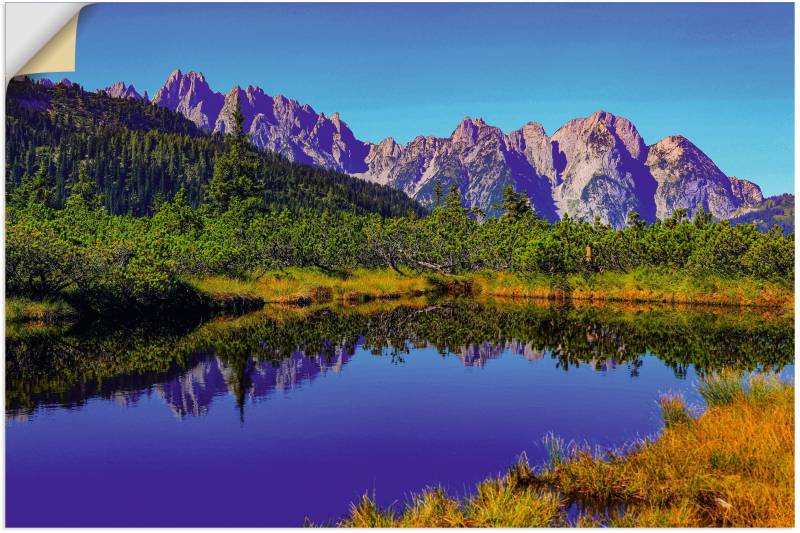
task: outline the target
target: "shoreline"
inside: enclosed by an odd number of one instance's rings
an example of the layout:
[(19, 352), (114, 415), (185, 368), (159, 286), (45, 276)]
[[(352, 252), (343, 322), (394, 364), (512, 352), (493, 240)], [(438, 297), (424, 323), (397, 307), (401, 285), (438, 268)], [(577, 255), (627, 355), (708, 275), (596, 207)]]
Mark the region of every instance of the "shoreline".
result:
[(540, 276), (530, 279), (504, 272), (490, 273), (482, 272), (450, 277), (424, 275), (404, 276), (389, 270), (358, 270), (347, 276), (338, 277), (306, 269), (289, 269), (281, 273), (269, 273), (254, 281), (241, 281), (219, 276), (188, 280), (195, 289), (215, 299), (223, 299), (232, 295), (262, 299), (264, 304), (303, 305), (336, 301), (343, 303), (361, 303), (373, 300), (388, 300), (426, 295), (443, 295), (522, 300), (571, 301), (671, 304), (709, 306), (779, 308), (794, 310), (794, 288), (750, 278), (698, 277), (680, 275), (659, 279), (660, 273), (642, 270), (627, 274), (601, 273), (590, 276)]
[[(380, 508), (368, 494), (352, 504), (349, 515), (336, 525), (343, 527), (793, 527), (794, 523), (794, 386), (767, 375), (752, 376), (745, 382), (741, 374), (721, 373), (706, 379), (698, 388), (709, 408), (699, 416), (693, 415), (681, 396), (661, 395), (660, 403), (665, 429), (656, 437), (635, 443), (627, 451), (593, 452), (586, 447), (570, 446), (551, 434), (544, 438), (549, 457), (545, 464), (532, 468), (524, 455), (502, 476), (485, 478), (466, 498), (454, 499), (441, 488), (429, 488), (411, 495), (400, 512)], [(577, 504), (580, 515), (569, 518), (569, 510)]]
[[(220, 276), (184, 279), (185, 284), (197, 297), (191, 299), (192, 305), (206, 310), (209, 314), (238, 315), (257, 310), (267, 305), (305, 306), (331, 302), (347, 305), (358, 305), (373, 301), (388, 301), (421, 296), (460, 296), (470, 298), (561, 303), (678, 305), (690, 307), (747, 308), (772, 309), (793, 314), (794, 302), (794, 289), (779, 283), (740, 277), (732, 278), (717, 276), (696, 277), (641, 269), (630, 273), (601, 273), (586, 275), (525, 277), (505, 272), (476, 272), (459, 276), (403, 275), (387, 269), (360, 269), (348, 274), (333, 274), (311, 269), (292, 268), (277, 272), (269, 272), (255, 279), (243, 280)], [(72, 322), (84, 318), (76, 306), (70, 304), (67, 297), (38, 300), (9, 296), (6, 300), (6, 322), (17, 324), (55, 324)]]

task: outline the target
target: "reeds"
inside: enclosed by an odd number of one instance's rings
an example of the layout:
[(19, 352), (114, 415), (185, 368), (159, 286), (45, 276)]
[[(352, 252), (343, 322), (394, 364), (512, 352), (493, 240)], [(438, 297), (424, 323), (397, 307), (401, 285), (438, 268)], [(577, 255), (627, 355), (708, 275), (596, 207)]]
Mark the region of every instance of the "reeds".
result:
[(782, 382), (772, 375), (757, 374), (746, 378), (740, 373), (724, 372), (704, 377), (698, 388), (710, 409), (696, 419), (690, 415), (681, 397), (673, 395), (663, 396), (660, 402), (666, 428), (656, 440), (643, 443), (628, 454), (601, 458), (578, 451), (552, 471), (540, 476), (539, 480), (570, 497), (627, 506), (624, 514), (612, 514), (606, 517), (606, 525), (634, 527), (686, 526), (789, 527), (794, 523), (794, 434), (793, 386)]
[(786, 386), (776, 375), (769, 373), (755, 373), (748, 376), (738, 371), (727, 370), (710, 374), (702, 377), (698, 389), (708, 407), (713, 407), (732, 404), (737, 401), (759, 401), (768, 396), (774, 391), (780, 390)]
[(682, 396), (672, 393), (661, 395), (659, 403), (664, 424), (668, 428), (678, 424), (688, 423), (693, 420), (689, 413), (685, 402)]
[(531, 471), (524, 458), (505, 477), (492, 477), (478, 484), (474, 493), (460, 500), (452, 498), (440, 487), (431, 488), (413, 496), (401, 514), (395, 513), (391, 508), (380, 510), (374, 499), (365, 495), (358, 504), (352, 506), (350, 516), (338, 525), (345, 527), (548, 527), (560, 524), (560, 499), (553, 493), (538, 490), (526, 483)]

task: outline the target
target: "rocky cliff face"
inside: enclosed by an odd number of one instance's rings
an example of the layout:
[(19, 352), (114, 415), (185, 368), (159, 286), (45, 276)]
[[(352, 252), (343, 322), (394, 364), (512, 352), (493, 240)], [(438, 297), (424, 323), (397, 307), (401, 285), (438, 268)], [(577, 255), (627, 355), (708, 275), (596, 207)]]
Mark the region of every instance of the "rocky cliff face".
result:
[(646, 163), (651, 173), (658, 183), (655, 198), (657, 210), (656, 215), (660, 218), (666, 217), (678, 207), (686, 208), (691, 217), (701, 207), (719, 218), (729, 218), (740, 207), (757, 203), (763, 198), (760, 189), (753, 183), (726, 176), (703, 152), (687, 139), (681, 136), (669, 136), (650, 147)]
[(348, 173), (359, 173), (366, 169), (365, 161), (370, 151), (370, 145), (358, 140), (337, 113), (327, 118), (324, 113), (317, 113), (311, 107), (280, 95), (270, 96), (259, 87), (248, 86), (245, 90), (237, 85), (225, 95), (211, 91), (202, 73), (191, 72), (184, 74), (176, 69), (152, 99), (155, 104), (183, 114), (199, 126), (213, 132), (229, 133), (233, 126), (233, 114), (239, 101), (244, 119), (243, 127), (253, 143), (260, 148), (279, 153), (296, 162), (325, 167)]
[(133, 98), (137, 100), (143, 99), (142, 95), (137, 92), (133, 85), (126, 85), (124, 81), (120, 81), (104, 89), (97, 90), (99, 93), (103, 93), (114, 98)]
[(759, 186), (747, 180), (738, 178), (735, 176), (729, 176), (732, 192), (739, 201), (742, 206), (755, 206), (764, 200), (763, 194)]
[(653, 220), (655, 211), (652, 196), (655, 188), (653, 178), (649, 176), (644, 165), (647, 147), (636, 129), (629, 121), (606, 112), (599, 111), (586, 118), (572, 120), (555, 132), (551, 140), (557, 166), (557, 180), (554, 186), (554, 199), (559, 215), (569, 214), (570, 216), (591, 220), (599, 217), (601, 221), (617, 226), (623, 226), (629, 212), (636, 211), (646, 219)]
[(185, 75), (177, 68), (169, 77), (165, 83), (155, 94), (152, 101), (155, 104), (180, 113), (200, 127), (212, 130), (225, 100), (222, 95), (211, 90), (202, 73), (190, 72)]
[(269, 96), (260, 87), (234, 88), (226, 95), (211, 91), (202, 74), (175, 70), (153, 99), (154, 103), (180, 113), (209, 131), (230, 132), (237, 101), (244, 116), (244, 128), (255, 146), (283, 154), (291, 160), (338, 170), (375, 183), (391, 186), (424, 203), (432, 204), (437, 181), (445, 191), (452, 185), (458, 186), (467, 207), (479, 207), (492, 216), (507, 184), (529, 195), (536, 210), (551, 221), (565, 215), (590, 220), (598, 219), (619, 228), (624, 225), (630, 212), (635, 211), (648, 221), (669, 216), (676, 208), (685, 207), (691, 217), (702, 207), (718, 218), (728, 218), (740, 208), (758, 204), (764, 199), (757, 184), (724, 174), (699, 148), (681, 136), (670, 136), (648, 147), (631, 121), (604, 111), (569, 121), (550, 137), (539, 123), (531, 122), (507, 134), (479, 119), (465, 117), (448, 138), (418, 136), (403, 147), (390, 137), (376, 144), (359, 140), (335, 112), (331, 117), (283, 96)]

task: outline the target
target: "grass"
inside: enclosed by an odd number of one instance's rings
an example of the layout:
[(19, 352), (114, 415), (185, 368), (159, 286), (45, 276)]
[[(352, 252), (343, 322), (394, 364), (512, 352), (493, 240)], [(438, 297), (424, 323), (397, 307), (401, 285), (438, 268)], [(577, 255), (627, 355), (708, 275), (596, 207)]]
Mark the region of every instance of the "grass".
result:
[(270, 272), (257, 279), (246, 281), (231, 280), (220, 277), (213, 277), (187, 280), (202, 293), (219, 295), (224, 293), (257, 296), (267, 303), (296, 304), (324, 303), (330, 301), (360, 303), (375, 299), (396, 299), (401, 297), (419, 295), (431, 290), (432, 286), (426, 277), (418, 276), (403, 276), (391, 270), (385, 269), (368, 270), (360, 269), (345, 276), (337, 276), (315, 269), (290, 268), (283, 271)]
[(472, 276), (480, 292), (496, 296), (532, 298), (643, 302), (656, 302), (685, 304), (774, 306), (792, 308), (794, 299), (794, 288), (789, 284), (744, 277), (734, 278), (714, 275), (694, 276), (675, 271), (653, 268), (641, 268), (628, 272), (603, 272), (589, 275), (577, 274), (560, 277), (541, 275), (524, 276), (506, 272), (477, 273)]
[(689, 423), (692, 419), (682, 396), (670, 393), (662, 395), (659, 401), (662, 417), (665, 427), (669, 428), (678, 424)]
[(453, 500), (442, 488), (433, 488), (413, 496), (410, 503), (401, 514), (379, 509), (374, 500), (365, 495), (360, 502), (352, 507), (350, 516), (338, 525), (345, 527), (548, 527), (558, 518), (560, 504), (559, 499), (552, 493), (543, 493), (523, 484), (521, 476), (510, 474), (505, 476), (486, 480), (479, 485), (475, 494), (462, 501)]
[(9, 323), (22, 323), (27, 322), (31, 323), (50, 324), (69, 321), (77, 318), (77, 312), (68, 304), (62, 300), (48, 300), (36, 301), (24, 298), (7, 298), (5, 304), (6, 321)]
[(550, 457), (547, 464), (534, 471), (523, 457), (503, 478), (491, 478), (478, 484), (476, 493), (460, 501), (449, 497), (440, 489), (429, 489), (415, 496), (401, 513), (378, 509), (373, 500), (364, 496), (340, 525), (359, 527), (460, 527), (464, 526), (539, 527), (567, 525), (565, 507), (577, 502), (584, 511), (575, 522), (582, 526), (651, 527), (792, 527), (794, 523), (794, 387), (771, 376), (757, 375), (745, 380), (741, 374), (722, 373), (705, 378), (698, 387), (708, 402), (708, 410), (698, 417), (690, 416), (682, 399), (671, 394), (660, 401), (667, 425), (658, 439), (640, 442), (627, 453), (613, 452), (599, 454), (574, 446), (568, 449), (560, 439), (549, 436), (546, 442)]
[(505, 272), (484, 272), (452, 277), (414, 275), (404, 276), (390, 269), (361, 269), (339, 276), (316, 269), (291, 268), (281, 271), (273, 271), (253, 280), (235, 280), (218, 276), (189, 279), (189, 283), (201, 292), (221, 300), (232, 298), (256, 298), (266, 303), (297, 304), (324, 303), (330, 301), (361, 303), (375, 299), (390, 299), (443, 291), (455, 295), (467, 294), (498, 297), (607, 302), (651, 302), (656, 303), (779, 307), (788, 310), (793, 308), (793, 287), (782, 283), (745, 278), (729, 278), (718, 276), (692, 276), (662, 269), (643, 268), (626, 273), (606, 272), (589, 275), (580, 274), (558, 277), (539, 274), (527, 276)]

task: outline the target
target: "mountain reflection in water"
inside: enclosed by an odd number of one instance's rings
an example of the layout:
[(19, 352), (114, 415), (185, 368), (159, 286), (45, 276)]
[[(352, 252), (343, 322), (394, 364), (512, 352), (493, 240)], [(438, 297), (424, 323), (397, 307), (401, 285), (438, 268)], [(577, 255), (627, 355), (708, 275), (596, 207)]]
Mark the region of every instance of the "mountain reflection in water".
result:
[[(215, 397), (227, 393), (235, 397), (239, 396), (240, 384), (236, 375), (236, 370), (228, 366), (216, 356), (210, 356), (183, 374), (169, 381), (155, 385), (155, 389), (158, 394), (178, 417), (206, 415)], [(249, 361), (246, 369), (248, 385), (245, 391), (246, 398), (253, 402), (266, 397), (271, 393), (287, 391), (328, 372), (339, 373), (352, 355), (341, 348), (333, 359), (320, 356), (307, 357), (302, 351), (294, 351), (288, 358), (275, 362)]]
[(516, 354), (530, 361), (552, 358), (560, 369), (587, 364), (600, 372), (624, 363), (632, 376), (638, 375), (642, 355), (650, 353), (665, 361), (680, 378), (691, 364), (703, 371), (732, 366), (745, 369), (780, 369), (793, 360), (793, 329), (791, 320), (750, 312), (692, 311), (684, 312), (669, 309), (555, 308), (522, 304), (482, 305), (466, 301), (391, 306), (374, 311), (322, 308), (277, 316), (262, 312), (231, 320), (217, 320), (190, 331), (154, 330), (113, 331), (105, 335), (85, 335), (79, 332), (48, 330), (25, 332), (7, 338), (7, 419), (26, 420), (37, 406), (77, 407), (96, 395), (124, 405), (134, 405), (141, 396), (155, 392), (179, 418), (206, 415), (215, 398), (225, 393), (234, 396), (242, 412), (246, 403), (260, 400), (275, 392), (287, 391), (328, 372), (340, 373), (360, 345), (375, 355), (387, 355), (400, 365), (413, 350), (431, 348), (446, 356), (456, 356), (468, 367), (482, 367), (505, 354)]
[[(238, 318), (221, 318), (198, 326), (138, 325), (131, 329), (98, 331), (53, 328), (12, 330), (6, 340), (6, 378), (7, 522), (14, 526), (293, 526), (334, 523), (366, 492), (374, 494), (379, 506), (401, 505), (407, 494), (435, 484), (457, 497), (489, 475), (505, 471), (523, 451), (534, 465), (548, 460), (542, 438), (551, 432), (565, 440), (615, 448), (656, 434), (663, 426), (657, 400), (662, 391), (683, 394), (690, 406), (702, 401), (693, 386), (701, 375), (725, 367), (791, 371), (794, 351), (793, 320), (762, 311), (631, 307), (552, 307), (528, 302), (483, 304), (459, 299), (429, 302), (422, 300), (350, 307), (271, 308)], [(199, 488), (210, 505), (196, 505)]]

